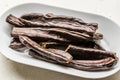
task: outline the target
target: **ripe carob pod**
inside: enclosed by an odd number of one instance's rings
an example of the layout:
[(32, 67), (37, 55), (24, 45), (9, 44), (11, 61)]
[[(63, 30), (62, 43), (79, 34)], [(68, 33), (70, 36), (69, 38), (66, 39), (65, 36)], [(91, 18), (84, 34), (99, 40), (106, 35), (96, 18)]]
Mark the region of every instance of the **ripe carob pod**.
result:
[(6, 21), (7, 22), (15, 26), (22, 27), (26, 26), (25, 25), (22, 21), (21, 23), (21, 19), (18, 18), (10, 14), (10, 15), (7, 16)]
[(84, 40), (91, 41), (96, 40), (103, 39), (103, 35), (100, 33), (95, 33), (94, 36), (91, 36), (85, 33), (81, 33), (77, 32), (64, 29), (58, 28), (46, 28), (48, 29), (44, 28), (38, 28), (41, 30), (46, 31), (52, 34), (57, 34), (66, 36), (67, 34), (67, 37), (70, 36), (74, 38), (83, 39)]
[(68, 63), (72, 60), (72, 56), (68, 53), (61, 50), (58, 50), (56, 53), (55, 49), (49, 50), (43, 48), (38, 44), (29, 38), (25, 36), (19, 36), (19, 38), (22, 44), (23, 44), (30, 49), (31, 49), (43, 56), (47, 57), (56, 61), (60, 63)]
[(44, 57), (35, 52), (36, 51), (30, 50), (29, 52), (29, 56), (30, 55), (35, 58), (38, 59), (53, 63), (62, 65), (71, 67), (76, 69), (83, 70), (94, 71), (107, 70), (112, 68), (117, 62), (117, 60), (111, 57), (109, 57), (99, 60), (72, 60), (69, 64), (65, 64), (61, 63), (63, 64), (57, 62), (54, 60), (50, 59), (46, 57)]
[(48, 19), (44, 18), (44, 15), (43, 17), (38, 19), (39, 20), (35, 19), (34, 18), (31, 22), (31, 18), (30, 20), (27, 20), (22, 18), (18, 18), (10, 14), (7, 18), (6, 20), (7, 22), (16, 26), (23, 27), (39, 27), (52, 28), (50, 27), (56, 28), (69, 29), (67, 30), (77, 31), (81, 33), (86, 33), (92, 36), (93, 36), (96, 31), (96, 29), (93, 29), (93, 25), (91, 29), (91, 25), (87, 25), (83, 24), (85, 25), (76, 22), (72, 20), (66, 19), (68, 20), (64, 19), (57, 19), (59, 20), (53, 19)]
[(116, 56), (116, 53), (111, 51), (107, 51), (101, 50), (90, 48), (85, 48), (77, 46), (69, 45), (66, 51), (70, 53), (71, 55), (77, 59), (100, 59), (108, 57), (118, 58)]
[(48, 29), (50, 28), (45, 29), (44, 27), (44, 29), (40, 28), (18, 28), (14, 27), (11, 33), (12, 37), (18, 37), (19, 35), (23, 35), (36, 38), (41, 39), (39, 38), (53, 40), (55, 41), (68, 42), (70, 43), (71, 42), (77, 43), (81, 41), (88, 42), (89, 41), (93, 41), (93, 37), (92, 37), (88, 35), (81, 34), (77, 34), (73, 31), (65, 30), (64, 29), (52, 28)]
[[(85, 60), (83, 59), (89, 60), (93, 60), (100, 59), (108, 57), (111, 57), (116, 58), (116, 53), (111, 51), (107, 51), (101, 47), (101, 46), (96, 43), (95, 44), (93, 47), (93, 48), (91, 47), (92, 48), (86, 47), (84, 47), (84, 45), (79, 46), (81, 45), (77, 46), (73, 45), (63, 44), (55, 42), (42, 42), (41, 45), (42, 47), (47, 48), (52, 48), (65, 50), (65, 52), (69, 52), (73, 57), (73, 59), (80, 60), (78, 59)], [(95, 50), (94, 47), (95, 46), (98, 46), (96, 47), (95, 48)], [(97, 47), (99, 48), (97, 49), (96, 50)]]
[[(39, 40), (41, 39), (38, 40), (33, 38), (32, 40), (34, 40), (34, 41), (43, 45), (47, 47), (45, 48), (52, 48), (65, 50), (69, 44), (67, 43), (63, 43), (65, 44), (58, 42), (60, 43), (56, 42), (49, 42), (49, 40)], [(25, 47), (19, 40), (19, 38), (13, 38), (11, 42), (10, 43), (9, 47), (13, 49), (18, 51), (22, 51), (23, 49), (23, 52)], [(93, 48), (95, 49), (106, 50), (104, 49), (98, 44), (94, 42), (88, 42), (82, 43), (84, 42), (79, 42), (79, 45), (78, 43), (75, 45), (88, 48)], [(46, 42), (45, 43), (45, 41), (46, 41)]]
[(29, 14), (25, 14), (20, 17), (27, 20), (35, 21), (34, 20), (40, 21), (41, 17), (42, 18), (46, 19), (50, 21), (50, 20), (53, 21), (59, 21), (63, 20), (65, 23), (65, 21), (68, 22), (74, 22), (74, 24), (81, 25), (87, 25), (87, 26), (92, 28), (93, 30), (97, 30), (98, 28), (98, 24), (96, 23), (87, 23), (82, 20), (83, 19), (75, 18), (70, 16), (60, 15), (55, 15), (51, 13), (48, 13), (44, 15), (39, 13), (31, 13)]
[[(49, 36), (54, 39), (55, 37), (55, 39), (59, 38), (57, 39), (62, 38), (68, 38), (66, 40), (70, 41), (68, 40), (79, 42), (78, 41), (83, 40), (87, 40), (86, 41), (92, 40), (92, 37), (87, 37), (82, 35), (78, 35), (73, 33), (71, 33), (65, 30), (61, 29), (48, 29), (34, 28), (16, 28), (14, 27), (11, 33), (11, 34), (14, 38), (14, 36), (24, 35), (34, 37), (42, 37), (43, 36), (44, 38), (45, 34), (47, 35), (46, 38), (49, 38)], [(79, 40), (77, 41), (75, 40)]]
[(49, 41), (53, 40), (51, 41), (65, 42), (69, 42), (69, 41), (56, 35), (51, 35), (47, 32), (39, 30), (34, 29), (30, 29), (29, 27), (29, 29), (19, 28), (13, 28), (12, 33), (11, 31), (11, 36), (14, 37), (18, 38), (20, 36), (27, 36), (37, 40), (41, 39), (39, 40), (43, 39), (41, 40), (51, 40)]
[[(56, 42), (49, 42), (49, 39), (48, 42), (43, 41), (41, 40), (37, 40), (37, 41), (33, 39), (33, 40), (42, 46), (42, 47), (47, 48), (51, 48), (65, 50), (68, 46), (70, 44), (64, 43), (62, 43), (58, 42), (60, 43)], [(21, 50), (22, 52), (22, 48), (26, 48), (25, 47), (19, 40), (19, 38), (13, 38), (9, 46), (11, 48), (15, 50), (19, 50), (17, 51)], [(81, 42), (82, 43), (76, 44), (78, 46), (79, 46), (87, 48), (92, 48), (102, 50), (106, 50), (104, 49), (98, 44), (94, 42), (89, 42), (85, 43)], [(74, 46), (75, 46), (75, 45), (74, 45)]]
[(94, 71), (108, 70), (112, 68), (113, 68), (114, 65), (116, 65), (117, 61), (118, 60), (111, 57), (106, 57), (108, 58), (104, 58), (99, 60), (72, 60), (68, 65), (68, 66), (81, 70)]

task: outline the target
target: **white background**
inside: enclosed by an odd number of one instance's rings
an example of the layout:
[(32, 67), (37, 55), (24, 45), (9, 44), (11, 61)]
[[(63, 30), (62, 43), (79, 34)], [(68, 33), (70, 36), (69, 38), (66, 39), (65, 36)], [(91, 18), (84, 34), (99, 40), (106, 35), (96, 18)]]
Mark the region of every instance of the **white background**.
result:
[[(120, 26), (120, 0), (0, 0), (0, 15), (4, 13), (9, 8), (19, 4), (31, 2), (36, 2), (51, 5), (66, 8), (81, 11), (92, 13), (99, 14), (108, 17), (108, 18), (113, 20), (119, 24)], [(0, 55), (0, 80), (87, 80), (89, 79), (84, 79), (72, 76), (71, 76), (64, 74), (50, 71), (38, 68), (25, 65), (14, 62), (6, 58), (1, 54)], [(99, 80), (120, 80), (120, 70), (118, 73), (114, 74), (114, 75), (107, 78), (101, 79)], [(2, 45), (1, 43), (0, 45)]]

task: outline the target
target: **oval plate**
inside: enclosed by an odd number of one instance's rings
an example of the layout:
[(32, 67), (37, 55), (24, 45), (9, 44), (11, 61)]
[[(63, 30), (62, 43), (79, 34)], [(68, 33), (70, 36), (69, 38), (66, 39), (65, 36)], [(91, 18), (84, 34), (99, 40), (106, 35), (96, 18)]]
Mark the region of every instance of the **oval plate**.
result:
[(79, 70), (71, 68), (58, 65), (54, 64), (39, 60), (33, 58), (26, 53), (24, 53), (18, 52), (13, 50), (8, 47), (11, 40), (10, 34), (11, 28), (11, 26), (5, 21), (7, 16), (10, 14), (12, 14), (16, 16), (19, 16), (26, 13), (32, 13), (30, 12), (39, 13), (53, 13), (58, 14), (71, 16), (75, 17), (80, 18), (87, 22), (97, 22), (99, 25), (99, 30), (97, 30), (103, 34), (104, 34), (104, 38), (101, 42), (101, 45), (104, 45), (102, 46), (110, 49), (110, 50), (118, 52), (117, 53), (117, 55), (120, 59), (120, 55), (118, 55), (120, 46), (120, 39), (119, 35), (120, 33), (120, 29), (118, 25), (116, 23), (109, 19), (105, 17), (99, 15), (88, 13), (82, 12), (66, 9), (50, 6), (42, 4), (36, 3), (26, 3), (28, 4), (24, 4), (16, 6), (6, 11), (0, 18), (0, 36), (0, 51), (3, 55), (12, 60), (17, 62), (33, 66), (41, 68), (48, 69), (54, 71), (61, 72), (67, 74), (76, 76), (86, 78), (94, 78), (94, 79), (98, 78), (102, 78), (107, 77), (115, 73), (120, 70), (120, 61), (113, 69), (106, 71), (102, 71), (92, 72)]

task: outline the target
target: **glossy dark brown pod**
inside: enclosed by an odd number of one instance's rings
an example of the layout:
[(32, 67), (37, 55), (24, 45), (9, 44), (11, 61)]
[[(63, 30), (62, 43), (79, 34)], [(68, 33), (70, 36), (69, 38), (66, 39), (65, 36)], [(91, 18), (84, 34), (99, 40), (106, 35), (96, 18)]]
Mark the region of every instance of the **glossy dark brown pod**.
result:
[[(33, 40), (42, 46), (42, 47), (47, 48), (51, 48), (65, 50), (68, 46), (70, 44), (66, 43), (62, 43), (58, 42), (60, 43), (56, 42), (49, 42), (49, 39), (46, 43), (45, 40), (37, 40), (31, 39)], [(79, 46), (87, 48), (92, 48), (102, 50), (106, 50), (104, 49), (98, 44), (93, 42), (89, 42), (85, 43), (81, 42), (82, 43), (76, 44), (78, 46)], [(15, 50), (22, 50), (20, 49), (25, 47), (19, 40), (19, 38), (13, 38), (13, 40), (11, 42), (9, 47)], [(74, 45), (74, 46), (75, 46), (75, 45)]]
[(22, 27), (26, 25), (22, 22), (21, 23), (21, 19), (18, 18), (10, 14), (10, 15), (7, 16), (6, 21), (7, 22), (15, 26)]
[(116, 53), (111, 51), (107, 51), (101, 47), (101, 46), (96, 43), (94, 43), (94, 46), (91, 46), (87, 44), (82, 44), (80, 45), (79, 43), (79, 46), (72, 45), (59, 43), (55, 42), (42, 42), (41, 45), (42, 46), (45, 48), (49, 48), (50, 50), (50, 48), (61, 49), (66, 51), (70, 53), (73, 57), (73, 59), (80, 60), (78, 59), (85, 60), (95, 60), (102, 59), (107, 57), (111, 57), (116, 58)]
[(68, 52), (74, 57), (77, 59), (84, 59), (82, 60), (87, 59), (91, 59), (89, 60), (94, 59), (100, 59), (108, 57), (118, 58), (116, 57), (116, 53), (111, 51), (100, 50), (91, 48), (86, 48), (78, 46), (70, 45), (69, 44), (67, 51)]
[[(82, 41), (86, 42), (90, 41), (94, 41), (94, 38), (86, 34), (81, 33), (77, 34), (76, 32), (62, 29), (56, 28), (45, 28), (47, 29), (43, 28), (45, 29), (41, 28), (18, 28), (14, 27), (11, 33), (12, 37), (18, 37), (19, 35), (23, 35), (31, 37), (41, 39), (39, 38), (46, 39), (47, 39), (55, 41), (56, 40), (57, 41), (66, 42), (73, 43), (71, 42), (78, 43), (81, 41), (84, 42)], [(98, 36), (97, 39), (100, 39)]]
[(30, 50), (29, 55), (30, 55), (35, 58), (38, 59), (53, 63), (62, 65), (71, 67), (77, 69), (81, 70), (94, 71), (108, 70), (112, 68), (113, 68), (113, 67), (117, 62), (117, 60), (111, 57), (106, 58), (99, 60), (73, 60), (68, 64), (63, 64), (59, 63), (54, 60), (50, 59), (46, 57), (44, 57), (38, 54), (34, 51)]
[(23, 44), (30, 49), (31, 49), (43, 56), (47, 57), (56, 61), (60, 63), (68, 63), (72, 60), (72, 56), (68, 53), (61, 50), (57, 50), (57, 53), (55, 49), (49, 50), (43, 48), (38, 44), (29, 38), (25, 36), (19, 36), (19, 39), (21, 42)]
[[(43, 14), (39, 13), (28, 13), (30, 14), (25, 14), (20, 17), (27, 20), (35, 21), (34, 20), (40, 21), (41, 18), (44, 18), (48, 20), (56, 21), (61, 20), (70, 22), (74, 22), (75, 24), (84, 25), (86, 25), (94, 29), (95, 30), (99, 29), (98, 28), (98, 24), (96, 23), (87, 23), (85, 22), (81, 19), (69, 16), (61, 15), (56, 15), (52, 13)], [(75, 22), (76, 22), (77, 23), (75, 23)]]
[(14, 27), (11, 33), (12, 36), (15, 37), (20, 35), (24, 35), (32, 37), (39, 37), (37, 38), (42, 37), (46, 38), (59, 39), (60, 40), (61, 39), (65, 41), (66, 39), (68, 42), (72, 42), (87, 41), (93, 41), (93, 37), (92, 37), (88, 35), (81, 34), (80, 36), (80, 34), (76, 34), (70, 31), (62, 29), (55, 28), (49, 29), (35, 28), (18, 28)]
[(28, 29), (24, 28), (26, 29), (22, 28), (16, 28), (14, 27), (11, 33), (11, 36), (14, 37), (18, 38), (20, 36), (27, 36), (37, 40), (48, 40), (52, 41), (65, 42), (69, 42), (69, 41), (56, 35), (51, 35), (47, 32), (39, 30), (31, 29), (33, 28), (29, 29), (31, 28)]
[(51, 28), (51, 27), (56, 28), (69, 29), (67, 30), (77, 31), (81, 33), (86, 33), (92, 36), (93, 36), (96, 31), (97, 30), (92, 29), (90, 26), (86, 25), (78, 24), (77, 22), (77, 25), (75, 21), (75, 23), (73, 22), (69, 22), (73, 20), (66, 21), (63, 19), (64, 20), (57, 19), (59, 20), (54, 19), (56, 20), (53, 20), (49, 19), (51, 20), (44, 18), (39, 18), (38, 22), (36, 18), (36, 21), (34, 18), (31, 22), (31, 20), (27, 20), (22, 18), (18, 18), (10, 14), (6, 19), (7, 22), (13, 25), (20, 27), (38, 27)]
[(107, 70), (111, 70), (109, 69), (113, 68), (114, 65), (116, 65), (117, 61), (118, 60), (111, 57), (108, 57), (103, 59), (97, 60), (72, 60), (71, 63), (70, 62), (68, 66), (81, 70), (94, 71), (98, 71)]

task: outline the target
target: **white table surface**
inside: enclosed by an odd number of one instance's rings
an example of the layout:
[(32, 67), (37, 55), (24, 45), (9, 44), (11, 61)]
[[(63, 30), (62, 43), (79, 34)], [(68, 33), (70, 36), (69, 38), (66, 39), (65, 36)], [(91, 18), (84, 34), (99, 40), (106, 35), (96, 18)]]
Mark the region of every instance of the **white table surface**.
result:
[[(31, 2), (36, 2), (51, 5), (66, 8), (72, 9), (76, 10), (81, 11), (92, 13), (103, 15), (113, 20), (119, 24), (120, 26), (120, 0), (0, 0), (0, 15), (4, 13), (9, 8), (19, 4)], [(0, 80), (88, 80), (90, 79), (85, 79), (68, 75), (51, 71), (38, 68), (14, 62), (8, 59), (1, 54), (0, 55)], [(120, 80), (120, 71), (115, 74), (107, 78), (101, 79), (99, 80)], [(0, 45), (2, 45), (1, 43)]]

